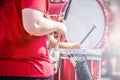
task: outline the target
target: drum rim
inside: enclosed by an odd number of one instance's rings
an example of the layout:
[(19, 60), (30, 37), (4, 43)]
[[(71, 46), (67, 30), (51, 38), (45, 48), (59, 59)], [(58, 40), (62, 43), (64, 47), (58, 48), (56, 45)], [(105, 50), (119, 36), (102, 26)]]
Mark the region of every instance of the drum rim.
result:
[(93, 49), (98, 48), (100, 48), (102, 45), (104, 41), (105, 35), (107, 34), (106, 31), (106, 27), (108, 27), (108, 15), (106, 14), (108, 14), (107, 10), (104, 6), (102, 2), (103, 1), (97, 0), (96, 0), (97, 2), (100, 6), (102, 10), (104, 17), (104, 29), (103, 34), (101, 38), (98, 43), (97, 43), (95, 47), (93, 47)]

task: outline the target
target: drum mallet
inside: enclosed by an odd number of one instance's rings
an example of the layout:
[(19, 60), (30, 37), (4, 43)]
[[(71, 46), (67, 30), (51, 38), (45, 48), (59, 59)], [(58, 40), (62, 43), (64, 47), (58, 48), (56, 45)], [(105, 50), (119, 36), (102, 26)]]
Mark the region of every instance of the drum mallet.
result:
[(92, 28), (87, 34), (84, 38), (80, 43), (81, 44), (84, 42), (94, 29), (97, 28), (97, 24), (93, 24), (93, 27)]

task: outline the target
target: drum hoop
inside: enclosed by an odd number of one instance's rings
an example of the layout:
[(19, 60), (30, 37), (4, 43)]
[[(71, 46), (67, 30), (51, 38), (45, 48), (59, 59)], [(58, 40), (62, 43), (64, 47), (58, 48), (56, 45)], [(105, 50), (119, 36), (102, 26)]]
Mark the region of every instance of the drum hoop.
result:
[(93, 46), (93, 49), (98, 48), (100, 48), (102, 44), (105, 37), (105, 34), (108, 34), (106, 33), (106, 29), (108, 26), (108, 15), (106, 14), (108, 14), (107, 10), (104, 6), (102, 2), (100, 0), (96, 0), (97, 2), (100, 6), (102, 10), (104, 17), (104, 31), (102, 36), (98, 43), (94, 48)]

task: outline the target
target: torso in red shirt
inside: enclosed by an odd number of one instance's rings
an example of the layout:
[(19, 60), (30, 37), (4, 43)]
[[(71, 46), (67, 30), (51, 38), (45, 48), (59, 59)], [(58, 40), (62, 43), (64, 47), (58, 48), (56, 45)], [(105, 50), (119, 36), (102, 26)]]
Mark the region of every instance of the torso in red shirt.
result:
[(22, 9), (27, 8), (31, 8), (39, 10), (43, 12), (44, 16), (46, 16), (48, 12), (48, 0), (1, 0), (0, 7), (0, 76), (18, 76), (37, 77), (41, 77), (39, 78), (49, 77), (53, 75), (52, 73), (52, 69), (46, 45), (46, 35), (44, 36), (37, 37), (29, 35), (24, 29), (23, 27), (22, 20)]

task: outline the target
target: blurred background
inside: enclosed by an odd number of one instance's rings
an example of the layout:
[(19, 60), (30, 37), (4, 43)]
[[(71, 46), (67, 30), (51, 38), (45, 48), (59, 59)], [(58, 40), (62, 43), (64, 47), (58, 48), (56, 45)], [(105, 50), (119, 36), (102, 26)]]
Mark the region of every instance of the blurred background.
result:
[(108, 11), (109, 18), (108, 19), (108, 25), (109, 29), (108, 32), (105, 37), (106, 37), (105, 40), (105, 44), (102, 48), (103, 52), (102, 59), (102, 77), (103, 79), (101, 80), (120, 80), (120, 5), (119, 7), (120, 3), (120, 0), (102, 0), (104, 5)]

